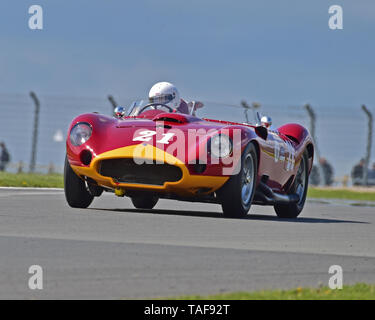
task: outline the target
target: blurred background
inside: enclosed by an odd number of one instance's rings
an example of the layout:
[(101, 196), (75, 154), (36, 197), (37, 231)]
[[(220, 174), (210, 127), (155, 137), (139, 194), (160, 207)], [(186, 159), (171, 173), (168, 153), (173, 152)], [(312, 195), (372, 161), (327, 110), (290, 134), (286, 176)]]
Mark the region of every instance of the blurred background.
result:
[[(275, 128), (287, 122), (297, 122), (314, 131), (319, 153), (316, 159), (317, 184), (337, 185), (363, 183), (361, 165), (356, 167), (358, 180), (351, 178), (352, 169), (363, 159), (362, 168), (367, 165), (371, 176), (375, 156), (371, 114), (375, 113), (375, 2), (371, 0), (339, 0), (329, 3), (325, 0), (307, 1), (294, 0), (210, 1), (152, 1), (122, 2), (113, 0), (47, 1), (2, 0), (0, 4), (0, 140), (9, 155), (6, 171), (62, 172), (66, 132), (72, 118), (81, 113), (96, 111), (110, 115), (114, 109), (107, 95), (112, 95), (117, 104), (127, 106), (135, 99), (146, 96), (151, 86), (157, 81), (169, 81), (177, 86), (183, 99), (204, 101), (206, 110), (216, 110), (220, 118), (246, 121), (246, 105), (252, 107), (256, 101), (259, 112), (272, 117)], [(331, 30), (328, 26), (328, 7), (334, 4), (343, 6), (344, 30)], [(29, 30), (29, 6), (37, 4), (43, 7), (43, 30)], [(331, 176), (329, 180), (318, 177), (326, 172)], [(253, 122), (253, 113), (250, 108), (247, 115)], [(37, 100), (29, 95), (34, 92)]]

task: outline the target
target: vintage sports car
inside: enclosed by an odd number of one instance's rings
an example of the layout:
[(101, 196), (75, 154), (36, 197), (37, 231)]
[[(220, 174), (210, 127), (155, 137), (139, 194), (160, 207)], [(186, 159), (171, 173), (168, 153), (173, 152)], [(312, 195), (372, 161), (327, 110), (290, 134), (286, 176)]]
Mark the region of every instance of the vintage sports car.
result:
[(64, 174), (64, 185), (66, 200), (72, 208), (87, 208), (95, 197), (99, 197), (103, 191), (113, 192), (117, 197), (129, 196), (134, 206), (141, 209), (152, 209), (160, 198), (196, 202), (216, 203), (221, 205), (225, 216), (238, 218), (246, 216), (252, 204), (273, 206), (278, 217), (283, 218), (296, 218), (303, 209), (307, 192), (309, 175), (313, 164), (314, 146), (309, 131), (299, 124), (287, 124), (272, 130), (270, 117), (258, 117), (255, 125), (227, 120), (215, 120), (210, 117), (198, 117), (203, 108), (198, 110), (193, 102), (188, 113), (179, 113), (167, 105), (140, 101), (134, 102), (127, 112), (121, 107), (116, 108), (114, 117), (95, 113), (82, 114), (74, 119), (69, 127), (66, 145), (67, 149)]

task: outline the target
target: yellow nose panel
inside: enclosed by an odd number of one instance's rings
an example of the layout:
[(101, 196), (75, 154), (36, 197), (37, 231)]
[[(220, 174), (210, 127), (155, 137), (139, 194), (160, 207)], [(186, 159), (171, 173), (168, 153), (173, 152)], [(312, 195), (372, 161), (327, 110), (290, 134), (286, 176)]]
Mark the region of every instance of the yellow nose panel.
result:
[[(72, 168), (77, 175), (86, 176), (96, 181), (99, 185), (114, 189), (116, 195), (123, 196), (127, 189), (132, 190), (144, 190), (171, 193), (174, 193), (183, 196), (192, 196), (196, 194), (198, 190), (205, 189), (207, 194), (213, 192), (220, 188), (230, 177), (223, 176), (192, 175), (182, 161), (165, 151), (148, 144), (139, 144), (131, 146), (124, 147), (105, 152), (96, 156), (88, 167), (72, 166)], [(121, 158), (130, 158), (137, 160), (163, 165), (164, 163), (177, 166), (182, 170), (182, 177), (179, 181), (173, 182), (166, 182), (161, 186), (155, 185), (128, 183), (117, 183), (113, 178), (100, 175), (99, 170), (100, 161), (110, 159), (118, 159)]]

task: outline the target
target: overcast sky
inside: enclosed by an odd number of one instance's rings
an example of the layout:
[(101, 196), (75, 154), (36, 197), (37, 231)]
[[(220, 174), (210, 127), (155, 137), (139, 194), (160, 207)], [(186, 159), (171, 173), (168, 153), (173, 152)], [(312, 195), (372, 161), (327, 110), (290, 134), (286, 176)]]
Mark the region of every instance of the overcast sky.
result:
[[(375, 105), (375, 1), (371, 0), (308, 0), (257, 0), (251, 1), (191, 0), (187, 1), (169, 0), (148, 1), (82, 0), (0, 0), (0, 93), (26, 93), (33, 90), (41, 94), (62, 94), (78, 96), (106, 96), (109, 92), (118, 97), (134, 97), (146, 95), (151, 85), (157, 81), (170, 81), (177, 85), (182, 96), (237, 103), (243, 98), (274, 104), (299, 104), (308, 101), (317, 105), (349, 106), (362, 104)], [(28, 29), (28, 7), (34, 4), (42, 5), (44, 12), (44, 29), (39, 31)], [(344, 30), (330, 30), (328, 26), (328, 7), (334, 4), (342, 5), (344, 13)]]

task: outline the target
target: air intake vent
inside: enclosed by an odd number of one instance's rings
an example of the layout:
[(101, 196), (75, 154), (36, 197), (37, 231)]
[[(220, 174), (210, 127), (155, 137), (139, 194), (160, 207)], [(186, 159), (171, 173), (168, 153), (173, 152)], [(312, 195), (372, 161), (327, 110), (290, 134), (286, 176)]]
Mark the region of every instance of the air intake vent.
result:
[(162, 185), (166, 182), (174, 182), (179, 181), (182, 177), (182, 172), (180, 168), (175, 166), (164, 163), (165, 164), (149, 164), (145, 163), (141, 164), (137, 164), (132, 158), (123, 158), (119, 159), (102, 160), (99, 167), (99, 172), (101, 175), (113, 178), (116, 182), (123, 183), (145, 184), (154, 185)]

